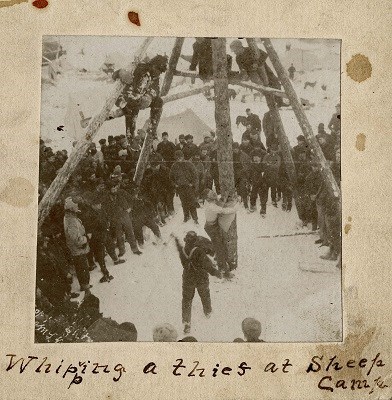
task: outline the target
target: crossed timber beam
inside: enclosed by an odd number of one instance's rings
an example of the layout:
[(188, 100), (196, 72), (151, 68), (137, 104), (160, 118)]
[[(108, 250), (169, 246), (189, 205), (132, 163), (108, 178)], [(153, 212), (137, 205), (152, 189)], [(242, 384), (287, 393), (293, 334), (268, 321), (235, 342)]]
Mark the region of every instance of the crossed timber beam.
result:
[[(285, 92), (281, 90), (274, 88), (261, 85), (250, 82), (245, 82), (237, 80), (233, 82), (229, 82), (229, 85), (235, 85), (255, 90), (263, 93), (264, 94), (270, 94), (284, 98), (288, 98)], [(175, 76), (197, 78), (201, 79), (199, 75), (197, 73), (185, 71), (179, 71), (177, 69), (174, 73)]]

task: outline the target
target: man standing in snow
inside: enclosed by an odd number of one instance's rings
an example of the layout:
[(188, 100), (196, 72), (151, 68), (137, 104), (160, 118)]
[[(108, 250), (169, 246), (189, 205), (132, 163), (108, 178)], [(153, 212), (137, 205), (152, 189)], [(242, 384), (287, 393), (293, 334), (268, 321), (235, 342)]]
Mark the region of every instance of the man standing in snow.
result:
[(119, 188), (119, 184), (111, 181), (107, 182), (108, 188), (107, 192), (104, 194), (102, 202), (103, 208), (109, 218), (110, 224), (114, 231), (119, 249), (119, 257), (122, 257), (125, 253), (124, 231), (127, 241), (129, 242), (132, 252), (137, 255), (141, 255), (142, 253), (138, 248), (134, 234), (130, 212), (132, 201), (131, 196), (124, 190)]
[(178, 149), (175, 154), (176, 161), (171, 168), (170, 173), (170, 178), (180, 198), (184, 216), (184, 222), (186, 222), (192, 217), (195, 223), (198, 223), (196, 204), (196, 193), (198, 193), (198, 173), (191, 161), (184, 159), (184, 153)]
[(73, 263), (80, 286), (80, 291), (88, 291), (92, 285), (89, 285), (90, 279), (89, 267), (87, 257), (90, 250), (84, 226), (83, 225), (77, 214), (80, 213), (78, 205), (71, 197), (65, 199), (64, 207), (65, 211), (64, 220), (64, 229), (67, 246), (72, 256)]
[(177, 237), (175, 239), (177, 248), (183, 268), (182, 283), (182, 320), (184, 327), (184, 333), (189, 333), (191, 328), (191, 315), (192, 303), (196, 288), (202, 303), (205, 316), (209, 318), (212, 311), (211, 300), (209, 286), (209, 274), (221, 278), (223, 274), (213, 267), (211, 260), (207, 256), (203, 248), (198, 245), (198, 237), (195, 231), (189, 231), (184, 238), (185, 246), (182, 247)]
[(264, 183), (262, 191), (261, 208), (266, 210), (266, 205), (268, 198), (269, 187), (271, 189), (271, 195), (272, 205), (277, 208), (277, 196), (278, 176), (281, 163), (281, 159), (279, 155), (279, 145), (274, 144), (269, 148), (269, 152), (265, 155), (263, 159), (264, 179)]
[(293, 82), (294, 78), (294, 75), (296, 71), (295, 66), (294, 68), (293, 63), (291, 63), (291, 65), (288, 69), (290, 81), (291, 79)]
[(162, 136), (162, 140), (157, 146), (157, 151), (163, 158), (166, 164), (167, 168), (170, 168), (174, 161), (174, 155), (176, 148), (175, 144), (168, 139), (168, 133), (163, 131)]
[(261, 207), (260, 214), (265, 218), (266, 210), (262, 201), (263, 195), (263, 185), (265, 184), (263, 176), (264, 168), (262, 161), (266, 153), (260, 149), (253, 151), (251, 155), (252, 162), (250, 169), (250, 181), (251, 185), (250, 202), (250, 207), (249, 212), (253, 212), (256, 211), (256, 202), (258, 195), (260, 198)]

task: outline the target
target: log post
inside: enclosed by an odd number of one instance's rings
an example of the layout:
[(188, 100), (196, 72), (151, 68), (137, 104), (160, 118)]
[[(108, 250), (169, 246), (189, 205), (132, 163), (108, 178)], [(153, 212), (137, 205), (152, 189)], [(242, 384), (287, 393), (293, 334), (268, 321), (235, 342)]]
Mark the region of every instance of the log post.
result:
[[(53, 181), (39, 204), (38, 211), (38, 230), (41, 227), (45, 219), (48, 215), (52, 207), (56, 202), (72, 174), (88, 149), (92, 140), (102, 125), (106, 120), (117, 99), (122, 92), (125, 86), (120, 80), (115, 85), (113, 91), (107, 99), (101, 111), (91, 121), (87, 129), (85, 138), (79, 141), (67, 160)], [(136, 53), (137, 58), (142, 58), (153, 39), (152, 36), (144, 40), (141, 46)], [(133, 74), (134, 68), (133, 62), (129, 68)]]
[[(236, 193), (234, 177), (232, 144), (233, 138), (232, 139), (228, 85), (227, 66), (226, 43), (226, 38), (217, 38), (212, 40), (213, 60), (213, 72), (215, 100), (215, 112), (217, 145), (217, 156), (219, 175), (219, 181), (223, 198), (229, 198), (236, 199)], [(228, 231), (225, 235), (226, 239), (229, 263), (230, 270), (236, 269), (238, 264), (237, 235), (236, 216)]]
[(307, 142), (311, 148), (318, 163), (321, 167), (321, 174), (329, 194), (333, 198), (340, 198), (340, 189), (335, 179), (328, 163), (325, 158), (320, 146), (316, 138), (313, 133), (313, 131), (289, 78), (274, 48), (270, 39), (263, 38), (262, 40), (269, 57), (289, 99), (296, 117)]
[(170, 89), (172, 82), (177, 66), (181, 54), (181, 50), (184, 42), (184, 37), (176, 38), (175, 42), (169, 61), (168, 65), (168, 69), (165, 75), (162, 86), (161, 92), (161, 96), (167, 95)]
[[(147, 132), (145, 137), (139, 158), (136, 166), (135, 173), (133, 179), (134, 183), (139, 186), (141, 183), (145, 170), (147, 166), (150, 153), (155, 133), (159, 123), (159, 120), (155, 127), (150, 127)], [(205, 90), (210, 89), (214, 86), (210, 84), (208, 84), (200, 87), (191, 89), (186, 91), (173, 94), (162, 97), (163, 104), (174, 101), (178, 100), (205, 92)]]
[[(303, 206), (302, 202), (297, 190), (297, 179), (295, 165), (292, 156), (290, 143), (285, 133), (283, 123), (280, 116), (279, 110), (276, 104), (273, 94), (266, 94), (265, 95), (268, 107), (271, 113), (273, 124), (278, 134), (278, 138), (284, 165), (289, 179), (292, 186), (293, 195), (295, 202), (298, 215), (302, 215), (301, 211)], [(249, 46), (257, 58), (259, 57), (259, 49), (254, 38), (249, 38), (247, 41)], [(261, 79), (261, 83), (268, 87), (269, 84), (268, 78), (264, 65), (261, 69), (262, 78)]]

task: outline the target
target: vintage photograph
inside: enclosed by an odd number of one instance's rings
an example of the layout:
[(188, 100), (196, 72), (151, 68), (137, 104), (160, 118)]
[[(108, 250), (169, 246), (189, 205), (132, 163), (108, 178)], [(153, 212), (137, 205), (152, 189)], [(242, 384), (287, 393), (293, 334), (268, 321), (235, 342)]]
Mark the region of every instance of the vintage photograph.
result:
[(340, 141), (340, 39), (293, 39), (192, 37), (44, 36), (42, 42), (41, 106), (36, 274), (35, 343), (117, 342), (334, 342), (342, 340)]

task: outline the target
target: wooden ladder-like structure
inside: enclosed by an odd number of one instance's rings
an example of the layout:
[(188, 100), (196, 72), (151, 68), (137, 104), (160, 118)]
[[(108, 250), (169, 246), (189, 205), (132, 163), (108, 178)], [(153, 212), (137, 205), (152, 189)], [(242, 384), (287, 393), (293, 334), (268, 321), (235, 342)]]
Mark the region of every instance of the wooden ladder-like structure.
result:
[[(221, 190), (223, 198), (235, 198), (235, 191), (234, 174), (232, 160), (232, 139), (229, 97), (228, 91), (229, 83), (227, 71), (226, 38), (212, 38), (213, 62), (213, 83), (203, 85), (184, 92), (169, 95), (170, 90), (174, 76), (198, 78), (196, 73), (176, 70), (185, 38), (176, 38), (167, 69), (162, 85), (161, 94), (164, 104), (172, 101), (202, 93), (209, 89), (214, 88), (215, 111), (218, 163)], [(285, 132), (278, 108), (275, 101), (276, 96), (288, 98), (303, 133), (321, 169), (322, 177), (330, 196), (340, 201), (340, 190), (313, 132), (310, 124), (288, 76), (278, 57), (270, 39), (261, 39), (284, 90), (280, 90), (269, 87), (268, 78), (264, 68), (261, 81), (256, 83), (238, 82), (234, 84), (261, 92), (265, 95), (274, 125), (277, 131), (285, 167), (292, 186), (297, 209), (303, 206), (296, 190), (297, 184), (296, 172), (289, 141)], [(101, 126), (108, 117), (110, 112), (125, 86), (120, 80), (110, 95), (100, 113), (92, 119), (88, 127), (86, 135), (76, 146), (40, 202), (38, 210), (38, 229), (39, 229), (63, 190), (70, 177), (88, 149), (90, 144)], [(149, 127), (143, 145), (134, 176), (134, 182), (140, 186), (149, 157), (159, 121), (155, 121), (155, 125)], [(236, 220), (234, 220), (227, 234), (228, 251), (230, 263), (230, 269), (236, 269), (238, 257)], [(145, 38), (143, 43), (135, 55), (136, 60), (143, 59), (149, 46), (154, 38)], [(246, 41), (257, 59), (260, 51), (254, 39), (250, 38)], [(128, 68), (132, 74), (137, 64), (133, 62)]]

